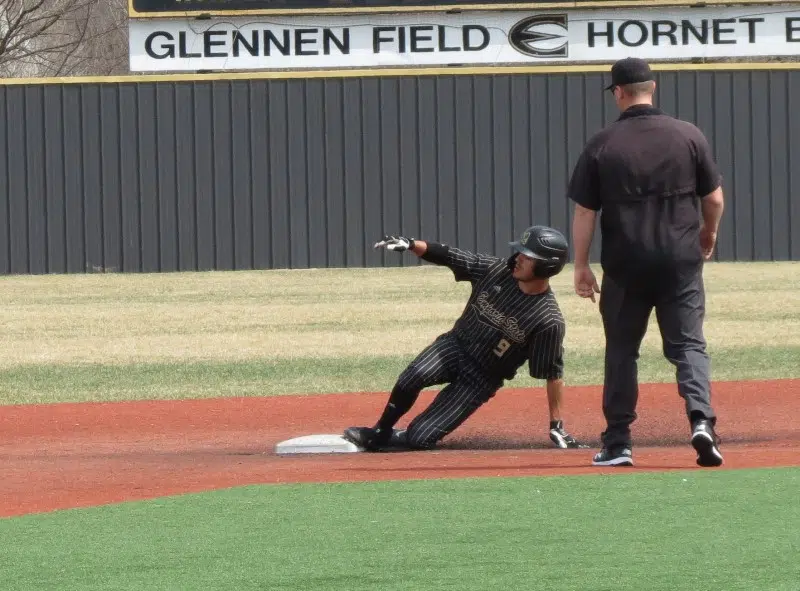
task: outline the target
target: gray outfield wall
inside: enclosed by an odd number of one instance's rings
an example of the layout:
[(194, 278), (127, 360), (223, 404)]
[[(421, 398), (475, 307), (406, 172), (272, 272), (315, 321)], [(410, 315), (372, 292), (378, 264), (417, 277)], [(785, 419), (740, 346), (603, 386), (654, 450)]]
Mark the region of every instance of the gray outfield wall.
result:
[[(531, 223), (550, 224), (569, 233), (571, 207), (564, 195), (570, 171), (587, 137), (617, 116), (600, 72), (527, 73), (504, 74), (398, 75), (282, 79), (115, 81), (0, 85), (0, 273), (15, 274), (385, 266), (418, 263), (415, 258), (375, 252), (370, 245), (386, 231), (453, 243), (465, 248), (506, 254), (507, 243)], [(659, 70), (658, 105), (668, 112), (693, 121), (707, 133), (724, 174), (728, 205), (719, 240), (718, 259), (747, 261), (800, 260), (800, 147), (791, 140), (800, 137), (800, 70), (733, 69), (704, 71)]]

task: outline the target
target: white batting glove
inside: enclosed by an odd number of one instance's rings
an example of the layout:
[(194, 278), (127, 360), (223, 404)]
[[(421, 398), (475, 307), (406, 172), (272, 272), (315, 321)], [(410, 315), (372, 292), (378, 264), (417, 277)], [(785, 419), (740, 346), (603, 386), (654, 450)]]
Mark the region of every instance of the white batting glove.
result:
[(401, 236), (385, 236), (382, 240), (374, 244), (374, 248), (384, 248), (388, 250), (400, 252), (406, 251), (412, 249), (414, 246), (414, 240)]

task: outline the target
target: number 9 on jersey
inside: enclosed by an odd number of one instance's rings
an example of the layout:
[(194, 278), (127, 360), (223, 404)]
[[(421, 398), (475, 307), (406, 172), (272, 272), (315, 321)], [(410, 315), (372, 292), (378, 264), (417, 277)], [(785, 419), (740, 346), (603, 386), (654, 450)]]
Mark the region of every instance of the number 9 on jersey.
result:
[(511, 345), (510, 342), (503, 338), (502, 338), (493, 350), (494, 354), (499, 357), (502, 357), (505, 352), (506, 352)]

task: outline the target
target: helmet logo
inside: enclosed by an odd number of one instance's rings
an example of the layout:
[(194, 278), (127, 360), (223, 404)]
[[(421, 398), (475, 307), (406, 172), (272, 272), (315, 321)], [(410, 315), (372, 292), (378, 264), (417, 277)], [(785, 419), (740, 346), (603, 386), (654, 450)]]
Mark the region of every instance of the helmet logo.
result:
[(528, 231), (526, 230), (522, 235), (520, 241), (520, 242), (524, 244), (527, 243), (528, 240), (530, 236), (530, 231)]

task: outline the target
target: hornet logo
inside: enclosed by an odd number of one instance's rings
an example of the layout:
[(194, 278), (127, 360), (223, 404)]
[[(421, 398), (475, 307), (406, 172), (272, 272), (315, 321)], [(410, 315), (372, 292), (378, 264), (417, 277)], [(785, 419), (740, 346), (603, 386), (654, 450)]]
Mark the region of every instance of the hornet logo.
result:
[(566, 14), (544, 14), (525, 18), (514, 25), (509, 32), (508, 36), (510, 44), (518, 51), (529, 56), (544, 58), (549, 57), (568, 57), (568, 20)]

